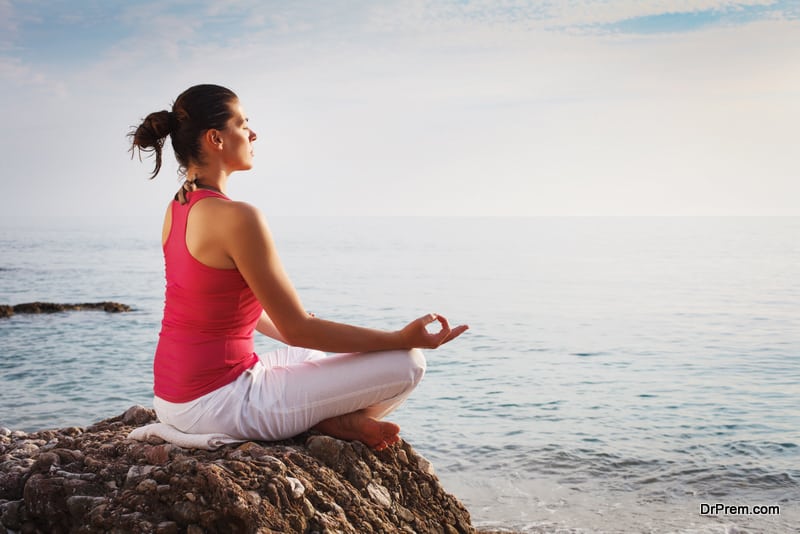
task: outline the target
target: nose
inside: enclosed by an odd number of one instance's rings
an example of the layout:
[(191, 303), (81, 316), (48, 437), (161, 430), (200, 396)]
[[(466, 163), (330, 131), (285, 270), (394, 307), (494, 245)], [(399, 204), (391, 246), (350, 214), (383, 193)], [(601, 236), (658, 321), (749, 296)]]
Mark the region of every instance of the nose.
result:
[(257, 138), (257, 137), (256, 133), (252, 130), (250, 130), (250, 133), (249, 138), (251, 142), (256, 140)]

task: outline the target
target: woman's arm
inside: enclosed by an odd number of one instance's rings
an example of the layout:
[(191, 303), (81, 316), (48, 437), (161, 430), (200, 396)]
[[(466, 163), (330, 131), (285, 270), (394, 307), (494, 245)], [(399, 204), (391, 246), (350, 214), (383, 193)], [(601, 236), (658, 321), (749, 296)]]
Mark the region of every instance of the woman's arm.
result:
[[(360, 352), (406, 348), (434, 348), (455, 338), (468, 328), (464, 325), (451, 329), (445, 318), (434, 314), (429, 314), (411, 322), (400, 331), (388, 331), (359, 327), (316, 318), (307, 313), (282, 265), (265, 219), (257, 209), (247, 204), (234, 202), (228, 204), (229, 213), (222, 220), (226, 226), (224, 248), (262, 305), (275, 330), (287, 344), (316, 349), (328, 352)], [(442, 329), (436, 333), (427, 332), (426, 325), (438, 320)]]
[[(262, 312), (255, 329), (260, 333), (278, 341), (287, 344), (287, 343), (264, 309)], [(313, 317), (313, 315), (309, 311), (309, 315)]]
[(260, 333), (278, 341), (282, 343), (287, 343), (274, 324), (267, 313), (263, 309), (255, 329)]

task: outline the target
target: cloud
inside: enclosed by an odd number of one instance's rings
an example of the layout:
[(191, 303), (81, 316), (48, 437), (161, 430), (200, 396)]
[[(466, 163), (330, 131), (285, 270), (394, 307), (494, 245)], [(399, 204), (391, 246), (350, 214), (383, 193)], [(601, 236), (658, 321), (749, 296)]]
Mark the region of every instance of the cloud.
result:
[(668, 22), (673, 22), (673, 18), (686, 17), (688, 21), (695, 17), (713, 14), (722, 17), (746, 13), (750, 15), (749, 17), (740, 16), (735, 19), (742, 24), (759, 17), (764, 13), (777, 11), (783, 3), (772, 0), (752, 0), (748, 1), (728, 0), (650, 0), (646, 2), (635, 0), (619, 0), (608, 2), (600, 0), (586, 0), (575, 2), (552, 2), (548, 11), (548, 17), (556, 27), (604, 27), (637, 20), (657, 22), (659, 17)]
[[(18, 93), (32, 92), (61, 100), (65, 99), (68, 94), (66, 86), (62, 81), (52, 79), (46, 71), (36, 69), (17, 58), (0, 56), (0, 77), (5, 85), (4, 89), (11, 95)], [(19, 102), (6, 102), (5, 105), (17, 106)]]
[(743, 24), (763, 17), (788, 15), (788, 3), (771, 0), (650, 0), (646, 2), (638, 0), (582, 0), (566, 2), (561, 1), (473, 0), (468, 2), (444, 1), (381, 2), (371, 5), (369, 23), (374, 31), (381, 32), (416, 31), (420, 33), (467, 27), (503, 29), (514, 31), (527, 31), (542, 30), (574, 32), (581, 31), (633, 30), (649, 24), (650, 30), (660, 22), (666, 26), (681, 29), (681, 22), (692, 29), (692, 21), (705, 17)]
[(706, 28), (718, 26), (740, 26), (771, 18), (780, 18), (786, 15), (772, 2), (757, 2), (748, 4), (738, 3), (719, 3), (709, 2), (705, 4), (695, 2), (687, 3), (683, 6), (672, 6), (672, 10), (658, 10), (649, 13), (639, 14), (620, 20), (598, 25), (594, 27), (604, 31), (626, 34), (682, 33), (695, 31)]

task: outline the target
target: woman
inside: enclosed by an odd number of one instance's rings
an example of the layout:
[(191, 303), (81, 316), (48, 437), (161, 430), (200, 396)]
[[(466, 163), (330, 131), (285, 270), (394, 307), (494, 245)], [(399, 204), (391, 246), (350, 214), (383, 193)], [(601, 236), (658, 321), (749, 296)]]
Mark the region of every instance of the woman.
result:
[[(435, 348), (461, 335), (468, 327), (464, 325), (451, 329), (443, 315), (427, 314), (397, 331), (380, 331), (324, 320), (307, 313), (282, 266), (265, 219), (257, 209), (245, 203), (232, 201), (226, 195), (227, 182), (232, 172), (252, 169), (254, 134), (235, 93), (217, 85), (197, 85), (180, 94), (171, 111), (151, 112), (131, 134), (133, 150), (155, 153), (154, 179), (161, 167), (163, 143), (168, 135), (185, 181), (167, 209), (162, 233), (167, 285), (163, 320), (154, 362), (154, 405), (160, 420), (188, 433), (224, 433), (239, 439), (281, 440), (311, 429), (342, 439), (358, 440), (379, 450), (399, 441), (399, 425), (380, 419), (398, 406), (420, 382), (425, 370), (425, 360), (418, 348)], [(287, 344), (285, 348), (258, 357), (254, 352), (254, 330)], [(431, 334), (425, 326), (438, 321), (441, 331)]]

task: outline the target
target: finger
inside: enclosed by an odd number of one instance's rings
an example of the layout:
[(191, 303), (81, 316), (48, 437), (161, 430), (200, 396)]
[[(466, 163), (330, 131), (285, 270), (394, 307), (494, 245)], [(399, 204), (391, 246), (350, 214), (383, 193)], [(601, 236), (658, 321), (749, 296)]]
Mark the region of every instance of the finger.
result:
[[(442, 332), (449, 332), (449, 327), (445, 318), (434, 313), (432, 313), (422, 318), (425, 319), (423, 329), (424, 327), (424, 334), (430, 338), (437, 339), (442, 336)], [(436, 326), (428, 326), (435, 322), (439, 322), (439, 330), (434, 330)]]
[(437, 314), (433, 313), (429, 313), (424, 316), (419, 318), (418, 321), (421, 321), (423, 325), (427, 325), (437, 320), (438, 318)]
[(447, 330), (449, 333), (450, 329), (449, 324), (447, 320), (444, 316), (438, 315), (437, 314), (437, 319), (442, 326), (442, 330)]
[[(430, 313), (418, 319), (417, 321), (421, 328), (423, 335), (429, 338), (438, 339), (443, 331), (445, 330), (444, 325), (442, 321), (444, 318), (434, 313)], [(428, 326), (438, 321), (440, 324), (440, 329), (437, 331), (432, 331), (428, 329)]]
[(447, 342), (451, 341), (459, 336), (464, 332), (469, 329), (469, 325), (460, 325), (452, 330), (447, 338), (443, 343), (447, 343)]
[(441, 345), (447, 341), (451, 334), (451, 331), (448, 325), (444, 325), (440, 331), (433, 336), (433, 349)]

